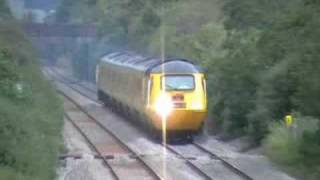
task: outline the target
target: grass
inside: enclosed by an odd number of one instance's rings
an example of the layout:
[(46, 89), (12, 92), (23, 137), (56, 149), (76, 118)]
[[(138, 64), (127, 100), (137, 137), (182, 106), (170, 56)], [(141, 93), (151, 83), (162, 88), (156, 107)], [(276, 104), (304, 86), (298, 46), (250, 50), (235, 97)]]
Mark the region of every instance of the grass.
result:
[[(290, 174), (297, 177), (301, 179), (310, 180), (316, 180), (320, 179), (320, 166), (319, 161), (314, 160), (320, 155), (320, 148), (315, 146), (317, 142), (313, 141), (306, 141), (306, 134), (313, 134), (318, 126), (317, 119), (310, 117), (304, 117), (298, 114), (293, 115), (295, 118), (296, 128), (288, 128), (282, 123), (274, 123), (270, 128), (270, 133), (264, 142), (264, 146), (265, 154), (273, 161), (280, 165), (281, 168)], [(309, 150), (318, 152), (318, 155), (304, 153)]]

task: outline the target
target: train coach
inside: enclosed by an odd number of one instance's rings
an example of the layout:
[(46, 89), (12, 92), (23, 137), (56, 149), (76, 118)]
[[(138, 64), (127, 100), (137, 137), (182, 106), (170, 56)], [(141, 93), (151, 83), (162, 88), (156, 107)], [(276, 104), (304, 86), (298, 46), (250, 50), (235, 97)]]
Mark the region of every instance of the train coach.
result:
[(204, 73), (190, 61), (183, 59), (168, 59), (164, 60), (144, 57), (133, 53), (123, 53), (118, 52), (105, 55), (98, 61), (96, 76), (97, 74), (98, 99), (108, 105), (129, 117), (133, 117), (149, 128), (154, 134), (158, 134), (165, 129), (167, 133), (190, 135), (197, 133), (201, 130), (206, 118), (207, 110), (207, 105), (206, 82)]

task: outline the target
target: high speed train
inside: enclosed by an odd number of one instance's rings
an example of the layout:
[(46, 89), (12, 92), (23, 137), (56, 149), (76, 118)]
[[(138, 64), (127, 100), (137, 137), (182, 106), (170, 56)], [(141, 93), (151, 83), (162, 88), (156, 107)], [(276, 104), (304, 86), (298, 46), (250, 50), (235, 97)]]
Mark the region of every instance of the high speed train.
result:
[(145, 57), (132, 53), (115, 52), (106, 55), (100, 58), (97, 65), (96, 75), (99, 100), (121, 113), (132, 119), (138, 119), (142, 124), (147, 126), (152, 133), (158, 133), (164, 130), (169, 133), (175, 133), (191, 135), (198, 132), (202, 129), (207, 113), (207, 98), (205, 74), (195, 65), (190, 61), (183, 59), (175, 58), (163, 60), (155, 58)]

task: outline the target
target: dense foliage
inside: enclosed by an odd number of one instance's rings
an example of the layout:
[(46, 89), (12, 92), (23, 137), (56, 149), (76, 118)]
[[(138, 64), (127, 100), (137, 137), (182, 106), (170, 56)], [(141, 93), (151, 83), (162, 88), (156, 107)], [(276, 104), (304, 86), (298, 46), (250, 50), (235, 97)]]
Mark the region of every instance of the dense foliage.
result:
[(9, 11), (8, 7), (7, 6), (5, 1), (3, 0), (1, 0), (0, 3), (0, 12), (1, 16), (8, 16), (10, 14)]
[[(1, 10), (0, 19), (0, 117), (0, 179), (12, 180), (16, 179), (45, 180), (54, 179), (56, 174), (57, 155), (62, 143), (61, 135), (62, 123), (63, 122), (61, 104), (51, 86), (43, 79), (30, 43), (20, 31), (20, 27), (11, 17), (8, 11), (4, 14)], [(0, 1), (0, 9), (6, 9), (3, 1)]]
[[(320, 130), (319, 125), (320, 93), (319, 59), (320, 45), (317, 39), (320, 37), (319, 22), (320, 3), (316, 0), (263, 0), (259, 1), (253, 0), (240, 1), (236, 0), (204, 0), (194, 1), (169, 0), (160, 2), (141, 0), (137, 1), (129, 0), (84, 0), (75, 2), (76, 6), (68, 8), (61, 6), (63, 13), (68, 14), (69, 22), (89, 22), (98, 24), (101, 34), (102, 41), (108, 45), (106, 51), (119, 50), (133, 50), (146, 54), (159, 55), (164, 44), (167, 56), (178, 56), (193, 59), (208, 70), (208, 86), (210, 94), (210, 115), (217, 127), (225, 134), (233, 136), (247, 134), (256, 142), (261, 143), (267, 135), (266, 147), (272, 147), (277, 143), (274, 138), (288, 142), (286, 136), (279, 137), (283, 129), (273, 128), (279, 126), (283, 128), (282, 120), (287, 113), (297, 112), (302, 115), (294, 119), (308, 123), (312, 119), (314, 129), (310, 131), (298, 126), (297, 129), (302, 131), (300, 138), (294, 139), (295, 143), (292, 151), (298, 154), (294, 162), (302, 162), (305, 167), (314, 164), (319, 164), (319, 159), (313, 157), (320, 157)], [(274, 149), (274, 152), (286, 151), (290, 143)], [(83, 15), (79, 14), (78, 8), (93, 10)], [(70, 4), (72, 0), (65, 0), (64, 3)], [(267, 148), (269, 152), (273, 148)], [(275, 159), (280, 159), (280, 155)]]

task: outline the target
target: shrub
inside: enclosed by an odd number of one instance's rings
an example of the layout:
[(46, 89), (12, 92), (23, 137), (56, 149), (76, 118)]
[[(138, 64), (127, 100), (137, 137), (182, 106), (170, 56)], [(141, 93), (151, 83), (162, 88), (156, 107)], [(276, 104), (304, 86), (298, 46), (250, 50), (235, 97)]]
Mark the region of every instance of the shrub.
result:
[(306, 117), (299, 114), (298, 112), (294, 114), (295, 127), (291, 128), (287, 128), (283, 122), (275, 122), (269, 127), (270, 133), (266, 138), (263, 144), (266, 155), (274, 161), (280, 164), (291, 173), (305, 178), (306, 179), (319, 179), (320, 175), (319, 166), (320, 162), (319, 160), (320, 154), (319, 131), (317, 131), (318, 124), (318, 120), (314, 118), (310, 117)]
[(41, 72), (31, 45), (26, 39), (23, 33), (20, 32), (19, 27), (13, 22), (9, 20), (4, 21), (0, 13), (0, 112), (0, 179), (13, 180), (54, 180), (56, 173), (57, 157), (62, 144), (62, 139), (61, 132), (63, 123), (62, 110), (62, 105), (54, 90), (44, 78)]
[(63, 121), (61, 104), (57, 97), (54, 95), (55, 93), (44, 79), (43, 80), (37, 68), (19, 68), (21, 75), (25, 75), (25, 77), (20, 79), (27, 87), (23, 88), (22, 92), (12, 93), (10, 97), (4, 93), (0, 94), (0, 165), (0, 169), (3, 167), (10, 168), (18, 174), (21, 174), (25, 177), (30, 176), (30, 179), (37, 179), (41, 180), (50, 179), (54, 179), (55, 175), (55, 169), (57, 161), (57, 155), (62, 143), (61, 135), (62, 123)]

